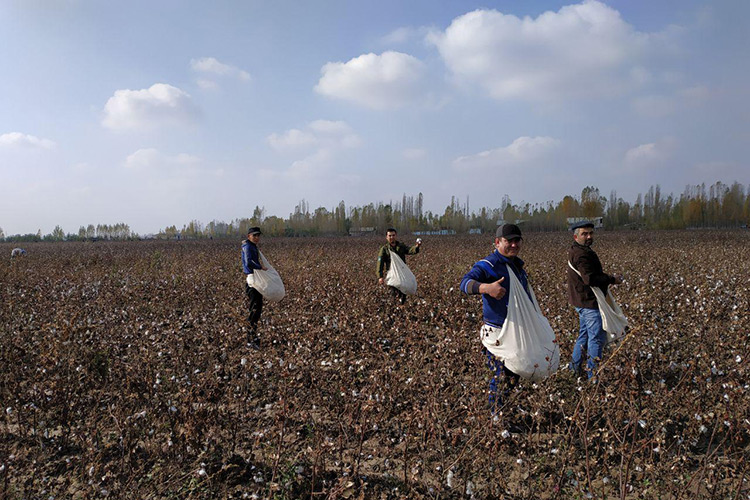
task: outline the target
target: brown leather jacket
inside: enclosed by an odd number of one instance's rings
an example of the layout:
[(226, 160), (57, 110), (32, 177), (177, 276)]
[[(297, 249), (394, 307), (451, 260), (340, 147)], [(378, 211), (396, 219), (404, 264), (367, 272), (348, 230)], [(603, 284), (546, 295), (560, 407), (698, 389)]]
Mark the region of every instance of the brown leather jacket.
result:
[(569, 303), (575, 307), (589, 308), (594, 309), (598, 308), (597, 302), (591, 287), (598, 286), (606, 295), (608, 286), (614, 283), (614, 277), (603, 272), (602, 265), (596, 253), (589, 247), (574, 242), (568, 253), (568, 260), (578, 271), (581, 275), (576, 274), (570, 267), (566, 265)]

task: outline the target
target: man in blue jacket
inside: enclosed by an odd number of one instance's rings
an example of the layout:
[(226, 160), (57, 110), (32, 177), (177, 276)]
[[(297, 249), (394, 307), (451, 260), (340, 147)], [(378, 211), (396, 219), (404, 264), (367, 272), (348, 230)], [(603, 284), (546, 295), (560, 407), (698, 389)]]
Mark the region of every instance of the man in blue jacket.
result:
[(248, 231), (247, 239), (242, 243), (241, 252), (241, 258), (243, 270), (246, 276), (245, 291), (249, 301), (249, 314), (248, 316), (249, 328), (247, 339), (249, 345), (257, 350), (260, 346), (260, 338), (257, 331), (257, 325), (261, 317), (263, 301), (263, 296), (254, 288), (249, 284), (253, 281), (251, 277), (255, 270), (265, 270), (266, 268), (261, 261), (258, 246), (262, 232), (259, 227), (251, 227)]
[[(508, 266), (512, 270), (528, 295), (527, 275), (523, 267), (525, 263), (518, 257), (522, 244), (521, 228), (514, 224), (505, 224), (498, 227), (494, 241), (495, 251), (485, 258), (475, 263), (471, 270), (463, 278), (460, 285), (461, 291), (470, 295), (481, 294), (483, 301), (483, 314), (484, 324), (481, 330), (482, 340), (489, 333), (487, 329), (501, 329), (507, 316), (509, 279)], [(504, 379), (508, 388), (502, 393), (507, 394), (518, 382), (519, 376), (507, 368), (504, 363), (483, 346), (483, 351), (487, 358), (488, 366), (492, 372), (489, 384), (489, 402), (493, 415), (502, 404), (502, 394), (498, 392), (498, 382)]]

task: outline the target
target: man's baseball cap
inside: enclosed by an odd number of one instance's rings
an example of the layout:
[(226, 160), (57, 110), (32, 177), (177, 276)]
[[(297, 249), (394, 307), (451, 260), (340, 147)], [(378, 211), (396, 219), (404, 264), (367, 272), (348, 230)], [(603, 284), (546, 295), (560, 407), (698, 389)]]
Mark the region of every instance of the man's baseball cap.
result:
[(263, 234), (262, 233), (259, 227), (255, 226), (257, 227), (250, 227), (248, 230), (248, 235), (261, 234)]
[(593, 228), (595, 227), (593, 222), (589, 221), (580, 221), (571, 226), (571, 230), (574, 231), (577, 229), (582, 228)]
[(496, 234), (496, 238), (504, 238), (508, 240), (515, 238), (520, 238), (522, 237), (520, 228), (514, 224), (504, 224), (497, 227)]

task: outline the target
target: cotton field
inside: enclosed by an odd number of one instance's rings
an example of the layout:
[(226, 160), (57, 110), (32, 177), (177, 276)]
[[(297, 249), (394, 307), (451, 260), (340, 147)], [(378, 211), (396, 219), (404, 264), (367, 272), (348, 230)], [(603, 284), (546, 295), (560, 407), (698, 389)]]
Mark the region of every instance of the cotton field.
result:
[[(264, 304), (260, 351), (246, 347), (244, 277), (240, 268), (239, 241), (40, 243), (27, 245), (27, 258), (0, 262), (0, 489), (2, 498), (291, 498), (593, 498), (648, 499), (750, 498), (750, 232), (709, 231), (597, 233), (595, 247), (608, 273), (624, 273), (625, 283), (612, 289), (630, 321), (629, 335), (608, 349), (599, 382), (593, 385), (562, 370), (542, 382), (520, 384), (494, 420), (486, 405), (487, 371), (480, 349), (481, 299), (460, 294), (458, 283), (474, 262), (492, 252), (491, 236), (425, 236), (420, 254), (406, 258), (418, 281), (418, 293), (400, 307), (375, 278), (375, 261), (382, 238), (264, 239), (259, 246), (284, 280), (287, 295), (281, 302)], [(572, 239), (569, 233), (527, 233), (521, 253), (541, 307), (558, 336), (562, 367), (569, 361), (578, 325), (577, 313), (566, 303), (566, 253)], [(0, 245), (6, 256), (12, 247)]]

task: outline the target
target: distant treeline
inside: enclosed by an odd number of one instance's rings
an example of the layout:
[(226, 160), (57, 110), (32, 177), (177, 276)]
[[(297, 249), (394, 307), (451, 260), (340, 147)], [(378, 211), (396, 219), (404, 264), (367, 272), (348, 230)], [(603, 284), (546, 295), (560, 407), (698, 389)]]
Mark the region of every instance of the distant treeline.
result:
[[(261, 226), (264, 234), (272, 236), (299, 236), (381, 234), (389, 227), (394, 226), (403, 234), (419, 231), (453, 230), (457, 233), (492, 232), (500, 221), (517, 222), (530, 231), (555, 231), (567, 229), (569, 217), (602, 218), (606, 229), (632, 228), (671, 229), (710, 227), (724, 228), (746, 226), (750, 218), (750, 189), (735, 181), (731, 186), (717, 182), (708, 187), (704, 184), (688, 186), (680, 196), (662, 194), (659, 185), (651, 186), (645, 195), (639, 194), (634, 202), (624, 201), (614, 190), (605, 198), (596, 187), (586, 186), (578, 197), (568, 195), (558, 202), (514, 204), (506, 194), (499, 207), (470, 211), (468, 197), (463, 205), (455, 195), (442, 214), (424, 211), (422, 192), (415, 197), (404, 194), (401, 201), (346, 207), (344, 200), (330, 210), (322, 206), (311, 211), (308, 202), (301, 200), (286, 219), (275, 216), (266, 216), (264, 208), (256, 206), (251, 217), (236, 219), (230, 222), (212, 221), (207, 224), (194, 220), (179, 229), (173, 225), (150, 237), (167, 239), (228, 238), (242, 238), (251, 226)], [(125, 223), (81, 226), (77, 234), (65, 234), (59, 225), (49, 235), (31, 234), (5, 237), (4, 241), (121, 240), (140, 238)], [(0, 239), (5, 236), (0, 228)]]
[(611, 190), (609, 197), (602, 196), (598, 188), (591, 186), (584, 187), (579, 197), (567, 195), (559, 202), (513, 204), (506, 194), (498, 208), (483, 207), (477, 211), (469, 211), (469, 198), (463, 205), (455, 195), (442, 214), (423, 211), (423, 196), (420, 192), (416, 198), (404, 195), (401, 201), (347, 208), (343, 200), (331, 211), (323, 206), (311, 211), (306, 200), (300, 201), (286, 220), (276, 216), (265, 216), (265, 209), (256, 206), (252, 217), (237, 219), (229, 223), (214, 221), (204, 225), (194, 220), (180, 229), (172, 225), (159, 233), (159, 237), (215, 238), (232, 237), (244, 237), (249, 227), (261, 226), (264, 234), (275, 236), (305, 236), (383, 233), (391, 225), (403, 234), (419, 231), (453, 230), (458, 233), (478, 232), (493, 232), (500, 221), (519, 222), (530, 231), (557, 231), (567, 229), (569, 217), (602, 218), (606, 229), (634, 228), (675, 229), (698, 227), (711, 227), (724, 228), (746, 226), (750, 218), (750, 189), (736, 182), (730, 186), (717, 182), (709, 187), (704, 184), (686, 187), (681, 195), (663, 195), (659, 186), (651, 186), (645, 195), (639, 194), (633, 203), (624, 200)]
[(66, 233), (58, 224), (51, 233), (42, 236), (41, 229), (36, 233), (31, 233), (22, 235), (18, 234), (5, 237), (0, 227), (0, 239), (9, 242), (29, 242), (52, 241), (79, 241), (108, 240), (121, 240), (138, 239), (138, 235), (130, 231), (129, 225), (122, 223), (118, 223), (113, 225), (101, 224), (96, 225), (90, 224), (87, 227), (81, 226), (77, 234)]

